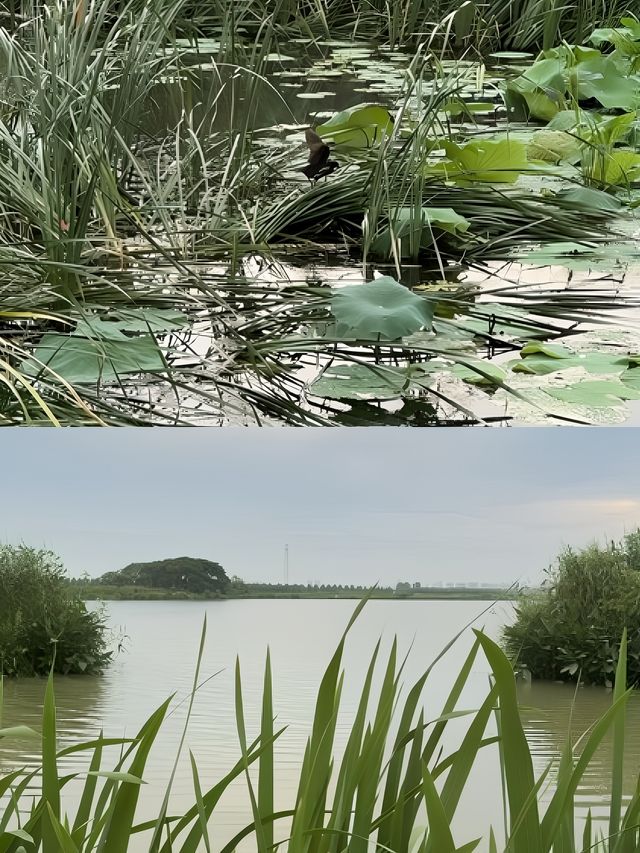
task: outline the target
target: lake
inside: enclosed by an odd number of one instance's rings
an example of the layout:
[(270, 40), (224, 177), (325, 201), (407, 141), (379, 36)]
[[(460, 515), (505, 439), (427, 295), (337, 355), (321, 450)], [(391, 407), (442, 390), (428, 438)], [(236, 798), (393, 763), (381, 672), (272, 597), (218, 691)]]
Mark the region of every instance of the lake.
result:
[[(172, 711), (148, 764), (139, 817), (154, 817), (163, 795), (185, 718), (203, 620), (207, 616), (207, 636), (198, 692), (186, 743), (197, 759), (203, 788), (220, 778), (240, 757), (234, 710), (234, 668), (237, 655), (241, 663), (247, 727), (250, 739), (258, 732), (263, 670), (267, 646), (271, 651), (274, 685), (274, 705), (278, 725), (289, 727), (276, 745), (276, 808), (288, 807), (295, 799), (296, 781), (320, 679), (356, 602), (341, 600), (251, 600), (211, 602), (108, 602), (108, 621), (117, 636), (125, 635), (123, 650), (103, 677), (60, 677), (55, 680), (61, 746), (97, 735), (102, 729), (107, 736), (132, 736), (147, 717), (169, 694), (176, 694)], [(495, 639), (512, 615), (511, 604), (470, 601), (376, 601), (369, 602), (354, 627), (347, 643), (342, 715), (338, 727), (337, 746), (342, 748), (360, 693), (361, 680), (378, 637), (386, 650), (396, 634), (401, 655), (410, 650), (403, 681), (409, 686), (456, 633), (473, 620)], [(519, 686), (524, 723), (538, 772), (557, 754), (569, 728), (570, 710), (575, 697), (571, 728), (575, 736), (582, 734), (611, 702), (611, 693), (601, 688), (576, 688), (550, 683), (523, 684)], [(499, 834), (501, 822), (497, 753), (485, 748), (458, 809), (456, 828), (462, 841), (487, 832), (490, 822)], [(44, 689), (43, 680), (7, 681), (2, 725), (25, 724), (38, 728)], [(424, 693), (427, 721), (436, 718), (473, 639), (468, 630), (433, 670)], [(228, 793), (213, 825), (212, 837), (216, 850), (249, 821), (250, 808), (242, 780)], [(609, 788), (610, 742), (605, 743), (591, 764), (580, 793), (580, 807), (602, 815)], [(640, 758), (640, 696), (630, 702), (625, 787), (627, 795), (633, 790)], [(4, 742), (0, 751), (0, 771), (36, 761), (37, 741)], [(187, 752), (179, 765), (173, 789), (171, 812), (187, 809), (195, 801)], [(486, 694), (490, 667), (479, 657), (458, 707), (475, 708)], [(452, 721), (447, 746), (454, 745), (465, 724), (465, 719)], [(76, 769), (78, 758), (70, 755), (63, 769)]]

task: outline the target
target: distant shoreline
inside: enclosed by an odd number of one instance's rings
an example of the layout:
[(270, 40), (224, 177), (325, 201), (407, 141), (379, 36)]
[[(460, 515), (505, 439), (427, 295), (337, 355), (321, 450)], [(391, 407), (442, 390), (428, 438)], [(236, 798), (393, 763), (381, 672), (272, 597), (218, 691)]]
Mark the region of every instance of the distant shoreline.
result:
[[(361, 590), (357, 591), (342, 590), (338, 592), (327, 591), (275, 592), (250, 592), (240, 595), (219, 595), (195, 594), (180, 590), (169, 590), (153, 588), (125, 587), (113, 587), (91, 585), (77, 589), (79, 596), (86, 601), (144, 600), (161, 601), (189, 600), (196, 601), (227, 601), (273, 599), (359, 600), (367, 594)], [(370, 594), (370, 598), (374, 599), (400, 601), (440, 600), (512, 601), (517, 599), (519, 595), (518, 591), (510, 590), (463, 588), (447, 589), (424, 589), (419, 591), (398, 593), (374, 590)]]

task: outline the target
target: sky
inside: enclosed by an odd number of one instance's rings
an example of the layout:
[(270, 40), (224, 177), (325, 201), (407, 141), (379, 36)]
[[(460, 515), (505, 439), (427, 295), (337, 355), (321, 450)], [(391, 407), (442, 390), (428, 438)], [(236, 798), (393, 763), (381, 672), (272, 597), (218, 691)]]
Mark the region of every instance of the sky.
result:
[(2, 484), (0, 488), (0, 541), (51, 549), (61, 557), (70, 575), (99, 575), (134, 562), (181, 556), (209, 558), (245, 580), (282, 581), (285, 543), (289, 546), (289, 581), (391, 585), (404, 580), (426, 584), (439, 582), (536, 583), (564, 545), (582, 546), (594, 540), (617, 539), (640, 525), (640, 443), (637, 430), (620, 428), (426, 429), (120, 429), (2, 430)]

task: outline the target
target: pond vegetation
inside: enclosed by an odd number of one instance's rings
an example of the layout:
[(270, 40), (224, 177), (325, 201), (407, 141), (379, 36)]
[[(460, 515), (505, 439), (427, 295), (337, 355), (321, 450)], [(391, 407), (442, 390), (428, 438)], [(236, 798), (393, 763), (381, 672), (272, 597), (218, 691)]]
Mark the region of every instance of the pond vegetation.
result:
[[(507, 4), (355, 3), (330, 0), (191, 4), (158, 0), (152, 4), (54, 1), (7, 9), (0, 35), (1, 103), (0, 246), (0, 420), (6, 424), (453, 424), (508, 421), (619, 422), (640, 393), (634, 229), (640, 171), (638, 140), (640, 23), (623, 7), (585, 3), (551, 9), (541, 0)], [(338, 167), (321, 178), (307, 161), (307, 128), (313, 127)]]
[[(349, 629), (365, 602), (360, 602), (322, 677), (292, 803), (276, 810), (277, 745), (288, 736), (284, 715), (274, 705), (273, 686), (277, 678), (267, 657), (260, 714), (248, 715), (239, 662), (235, 670), (235, 716), (239, 746), (238, 761), (221, 780), (205, 782), (198, 772), (197, 756), (191, 755), (194, 805), (177, 815), (171, 808), (171, 773), (164, 801), (142, 820), (136, 816), (144, 804), (148, 756), (173, 705), (170, 698), (153, 713), (133, 738), (100, 736), (58, 749), (53, 678), (49, 680), (43, 707), (41, 767), (31, 771), (14, 770), (0, 777), (0, 845), (4, 853), (125, 852), (136, 836), (148, 851), (191, 853), (202, 850), (232, 853), (243, 840), (262, 853), (275, 849), (319, 853), (368, 850), (371, 842), (393, 853), (450, 853), (480, 849), (516, 851), (634, 851), (638, 846), (640, 792), (622, 800), (625, 733), (626, 642), (622, 638), (611, 705), (583, 737), (578, 752), (569, 736), (559, 758), (552, 760), (537, 779), (519, 713), (513, 668), (497, 644), (479, 631), (442, 707), (425, 710), (433, 668), (450, 650), (453, 639), (413, 684), (405, 684), (404, 658), (394, 642), (386, 654), (376, 645), (362, 679), (359, 704), (349, 719), (344, 751), (337, 747), (345, 646)], [(502, 827), (471, 827), (464, 821), (454, 827), (471, 771), (487, 750), (493, 750), (504, 780), (493, 792), (504, 804), (504, 837)], [(580, 834), (573, 823), (581, 779), (608, 732), (615, 741), (607, 817), (589, 815)], [(230, 840), (221, 842), (217, 820), (223, 795), (234, 780), (246, 781), (251, 807), (246, 826)], [(464, 691), (475, 661), (483, 658), (493, 674), (481, 706), (471, 709), (464, 703)], [(180, 750), (184, 745), (193, 704), (197, 700), (205, 625)], [(26, 738), (39, 735), (23, 726), (0, 730), (0, 738)], [(76, 807), (70, 812), (64, 802), (71, 782), (81, 787)], [(66, 771), (67, 756), (86, 756), (86, 770)], [(245, 720), (255, 718), (258, 731), (250, 731)], [(550, 779), (555, 783), (550, 793), (544, 789)]]
[(89, 611), (78, 595), (69, 587), (62, 564), (52, 552), (22, 546), (16, 546), (0, 545), (0, 681), (3, 676), (27, 677), (47, 674), (51, 671), (67, 674), (92, 674), (101, 672), (113, 658), (109, 650), (103, 616), (100, 611)]
[(534, 678), (612, 685), (620, 652), (620, 637), (628, 629), (627, 663), (630, 682), (640, 684), (640, 548), (640, 529), (625, 536), (621, 542), (611, 542), (604, 546), (594, 543), (581, 550), (566, 548), (547, 572), (547, 579), (541, 590), (524, 593), (516, 605), (516, 621), (504, 629), (505, 646), (513, 659)]

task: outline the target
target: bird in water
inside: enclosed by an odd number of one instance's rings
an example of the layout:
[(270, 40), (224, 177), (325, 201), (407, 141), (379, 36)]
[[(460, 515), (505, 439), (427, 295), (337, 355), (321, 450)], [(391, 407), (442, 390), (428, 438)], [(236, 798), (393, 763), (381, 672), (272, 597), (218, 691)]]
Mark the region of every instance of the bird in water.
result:
[(320, 136), (311, 128), (305, 129), (305, 138), (309, 151), (308, 164), (304, 167), (301, 170), (311, 182), (316, 182), (321, 178), (330, 174), (339, 167), (339, 162), (329, 159), (331, 151), (330, 145), (324, 142)]

